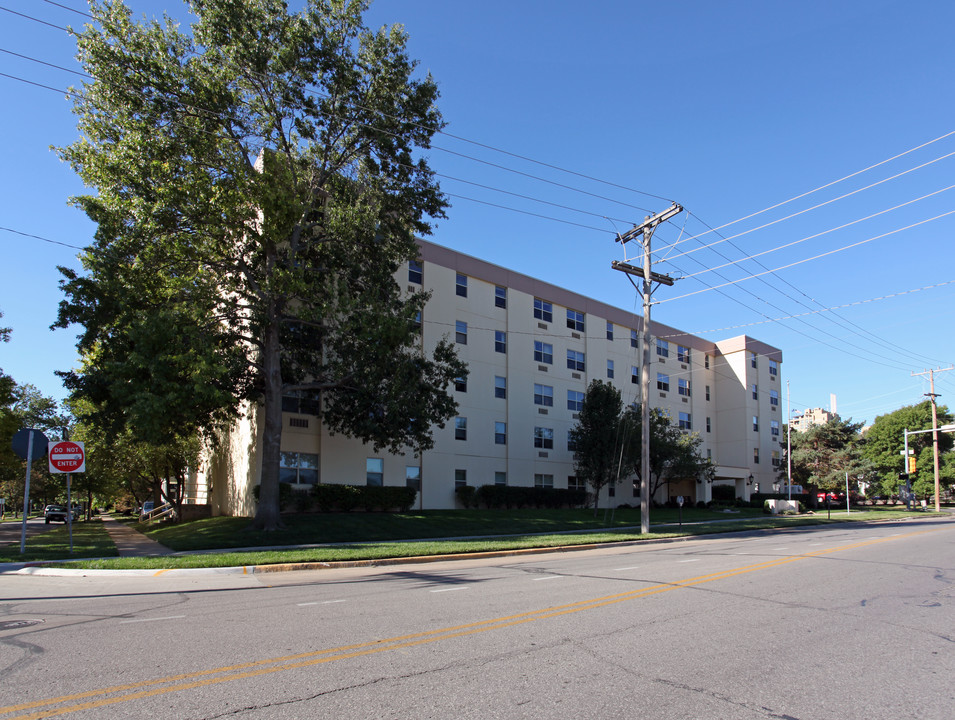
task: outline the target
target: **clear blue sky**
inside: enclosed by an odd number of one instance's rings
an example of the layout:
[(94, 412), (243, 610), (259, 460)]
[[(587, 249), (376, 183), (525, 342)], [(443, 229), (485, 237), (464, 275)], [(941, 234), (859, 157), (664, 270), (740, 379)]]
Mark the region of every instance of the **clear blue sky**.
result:
[[(955, 214), (929, 220), (954, 210), (955, 154), (955, 103), (953, 92), (955, 2), (868, 0), (782, 2), (491, 0), (378, 0), (368, 14), (369, 25), (402, 22), (410, 35), (410, 53), (439, 81), (448, 134), (437, 137), (429, 158), (453, 204), (431, 240), (627, 309), (639, 307), (632, 285), (609, 264), (625, 255), (612, 236), (676, 200), (689, 211), (656, 233), (654, 248), (674, 246), (655, 269), (678, 277), (708, 271), (657, 290), (653, 319), (713, 340), (745, 333), (784, 350), (783, 378), (791, 381), (793, 408), (826, 407), (835, 393), (840, 414), (861, 422), (924, 398), (928, 381), (911, 373), (954, 363)], [(79, 247), (92, 237), (92, 225), (66, 202), (82, 185), (48, 148), (75, 139), (75, 119), (64, 95), (0, 75), (0, 136), (4, 141), (0, 226)], [(49, 331), (60, 297), (56, 265), (79, 268), (74, 249), (1, 230), (0, 305), (14, 336), (0, 348), (0, 369), (58, 399), (65, 394), (53, 371), (75, 365), (75, 330)], [(0, 72), (61, 89), (80, 80), (66, 72), (13, 56), (10, 51), (76, 70), (74, 44), (63, 31), (0, 10)], [(81, 25), (83, 17), (43, 0), (0, 0), (0, 6), (58, 25)], [(742, 222), (733, 222), (938, 139), (889, 162)], [(136, 12), (185, 14), (179, 1), (132, 0)], [(955, 405), (955, 371), (936, 376), (941, 402)], [(706, 288), (790, 265), (786, 268), (713, 291)], [(869, 219), (865, 218), (930, 194), (936, 195)], [(82, 0), (58, 0), (60, 4), (83, 11)], [(547, 201), (548, 205), (488, 188)], [(721, 230), (695, 239), (710, 226)]]

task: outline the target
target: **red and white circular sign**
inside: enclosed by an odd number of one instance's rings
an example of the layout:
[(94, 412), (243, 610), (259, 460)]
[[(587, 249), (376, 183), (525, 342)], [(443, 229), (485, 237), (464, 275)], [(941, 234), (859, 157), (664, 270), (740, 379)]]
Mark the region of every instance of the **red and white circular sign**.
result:
[(49, 460), (49, 472), (54, 473), (78, 473), (85, 472), (85, 454), (84, 443), (71, 441), (61, 441), (50, 444), (48, 456)]

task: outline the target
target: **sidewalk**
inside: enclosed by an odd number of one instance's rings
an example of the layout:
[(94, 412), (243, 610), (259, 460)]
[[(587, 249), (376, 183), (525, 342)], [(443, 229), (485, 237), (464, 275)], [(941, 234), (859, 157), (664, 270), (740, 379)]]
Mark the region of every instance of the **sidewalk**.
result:
[(118, 521), (108, 514), (102, 514), (98, 517), (103, 523), (104, 527), (117, 549), (120, 557), (137, 557), (171, 555), (173, 551), (139, 532), (128, 525)]

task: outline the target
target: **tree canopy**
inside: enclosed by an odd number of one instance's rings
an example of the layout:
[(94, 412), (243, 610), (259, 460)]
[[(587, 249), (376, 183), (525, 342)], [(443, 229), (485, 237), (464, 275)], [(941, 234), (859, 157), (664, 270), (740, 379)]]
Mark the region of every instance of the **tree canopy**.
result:
[[(642, 415), (640, 405), (634, 404), (623, 410), (620, 392), (610, 384), (596, 379), (588, 387), (577, 422), (569, 434), (575, 448), (574, 460), (577, 476), (592, 487), (596, 496), (602, 488), (624, 478), (635, 478), (635, 486), (639, 488), (641, 479)], [(714, 471), (712, 464), (699, 452), (702, 441), (698, 434), (686, 431), (673, 425), (669, 416), (658, 408), (652, 408), (650, 415), (650, 475), (648, 479), (649, 494), (652, 498), (662, 487), (672, 480), (711, 477)]]
[(418, 78), (400, 26), (370, 30), (363, 23), (365, 0), (307, 0), (299, 13), (290, 13), (282, 0), (190, 0), (195, 22), (184, 32), (170, 20), (136, 22), (122, 1), (92, 2), (93, 21), (78, 37), (79, 58), (90, 77), (74, 103), (81, 139), (59, 152), (96, 193), (74, 199), (98, 226), (94, 243), (83, 255), (83, 274), (66, 269), (58, 325), (80, 324), (84, 367), (66, 378), (73, 394), (91, 399), (104, 424), (159, 443), (231, 420), (248, 399), (263, 406), (262, 478), (255, 526), (268, 529), (279, 527), (278, 480), (282, 393), (307, 393), (318, 400), (325, 426), (382, 448), (419, 451), (432, 446), (431, 429), (455, 414), (447, 385), (467, 372), (446, 341), (424, 353), (414, 322), (428, 296), (403, 292), (393, 278), (400, 264), (417, 256), (416, 236), (430, 233), (432, 220), (443, 216), (445, 200), (422, 153), (442, 123), (433, 78)]
[(599, 494), (603, 487), (615, 484), (623, 472), (625, 477), (630, 468), (623, 465), (621, 427), (622, 400), (620, 391), (610, 384), (599, 380), (593, 380), (587, 389), (577, 420), (569, 435), (574, 447), (574, 466), (577, 477), (592, 488), (594, 495), (594, 506), (597, 507)]
[[(907, 406), (877, 417), (865, 435), (864, 455), (871, 462), (878, 477), (881, 495), (891, 495), (898, 492), (900, 482), (898, 476), (905, 468), (901, 454), (904, 448), (904, 431), (922, 430), (932, 427), (932, 410), (930, 400), (915, 405)], [(934, 465), (932, 432), (908, 435), (908, 448), (914, 451), (916, 462), (916, 475), (910, 479), (914, 493), (921, 495), (930, 495), (934, 493)], [(947, 485), (955, 483), (955, 459), (952, 455), (953, 439), (951, 434), (939, 432), (938, 436), (940, 457), (940, 482)], [(945, 406), (938, 406), (938, 426), (954, 422), (953, 417)]]
[[(804, 431), (791, 433), (793, 484), (802, 485), (808, 488), (827, 491), (839, 491), (845, 487), (847, 472), (851, 486), (861, 480), (871, 480), (872, 468), (862, 451), (864, 441), (859, 432), (863, 425), (836, 416), (824, 424), (815, 425)], [(787, 458), (783, 457), (780, 467), (779, 479), (785, 481), (787, 470)]]

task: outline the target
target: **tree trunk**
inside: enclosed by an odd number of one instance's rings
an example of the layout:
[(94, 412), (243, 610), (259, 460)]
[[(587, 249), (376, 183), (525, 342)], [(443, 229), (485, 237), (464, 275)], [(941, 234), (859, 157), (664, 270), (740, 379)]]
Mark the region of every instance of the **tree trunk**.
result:
[(281, 360), (279, 333), (279, 319), (277, 310), (273, 304), (270, 314), (270, 320), (266, 327), (263, 345), (264, 395), (264, 418), (261, 473), (258, 504), (252, 526), (256, 530), (272, 531), (283, 528), (280, 512), (279, 489), (279, 466), (282, 426), (282, 389)]

